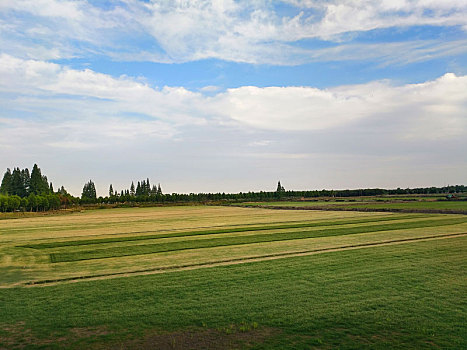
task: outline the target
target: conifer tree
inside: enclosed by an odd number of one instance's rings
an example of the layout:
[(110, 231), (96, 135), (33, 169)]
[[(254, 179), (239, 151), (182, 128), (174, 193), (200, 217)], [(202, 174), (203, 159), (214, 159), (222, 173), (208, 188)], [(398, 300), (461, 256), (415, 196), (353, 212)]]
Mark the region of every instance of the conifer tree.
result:
[(8, 167), (3, 177), (2, 182), (0, 186), (0, 193), (7, 194), (11, 194), (11, 188), (12, 176), (11, 171)]
[(135, 191), (136, 196), (138, 196), (142, 194), (142, 187), (140, 182), (139, 181), (137, 182), (136, 193)]
[(95, 199), (97, 198), (96, 193), (95, 185), (92, 180), (88, 180), (90, 181), (84, 185), (81, 197), (83, 199)]
[(109, 195), (111, 198), (114, 194), (114, 192), (112, 184), (110, 184), (109, 191)]
[(150, 185), (149, 178), (147, 178), (146, 181), (146, 186), (144, 192), (145, 195), (150, 195), (151, 186)]
[(31, 173), (30, 184), (30, 192), (36, 194), (45, 194), (49, 193), (49, 185), (47, 179), (47, 177), (42, 175), (41, 172), (40, 168), (35, 163)]
[(18, 168), (14, 168), (12, 175), (11, 184), (11, 193), (9, 194), (16, 195), (22, 197), (26, 197), (26, 191), (21, 173), (21, 170)]
[(277, 187), (276, 192), (280, 193), (285, 192), (285, 189), (281, 184), (279, 180)]
[(128, 193), (132, 196), (136, 195), (135, 194), (135, 187), (133, 181), (132, 182), (130, 188), (130, 193)]
[(27, 196), (29, 194), (30, 190), (30, 176), (28, 168), (25, 168), (25, 169), (21, 171), (21, 174), (25, 190)]

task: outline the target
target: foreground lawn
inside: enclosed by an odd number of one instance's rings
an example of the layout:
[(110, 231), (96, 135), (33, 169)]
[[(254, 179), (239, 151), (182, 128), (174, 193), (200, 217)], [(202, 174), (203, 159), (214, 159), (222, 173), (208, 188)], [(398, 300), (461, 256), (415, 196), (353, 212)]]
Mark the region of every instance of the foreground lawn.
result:
[(418, 348), (467, 348), (467, 305), (465, 301), (467, 261), (466, 256), (467, 238), (460, 237), (328, 253), (307, 256), (145, 276), (118, 278), (41, 287), (0, 289), (0, 347), (57, 348), (139, 348), (159, 345), (169, 338), (167, 348), (179, 348), (188, 336), (194, 342), (204, 337), (212, 340), (210, 348), (298, 349), (319, 348), (361, 349), (366, 348)]

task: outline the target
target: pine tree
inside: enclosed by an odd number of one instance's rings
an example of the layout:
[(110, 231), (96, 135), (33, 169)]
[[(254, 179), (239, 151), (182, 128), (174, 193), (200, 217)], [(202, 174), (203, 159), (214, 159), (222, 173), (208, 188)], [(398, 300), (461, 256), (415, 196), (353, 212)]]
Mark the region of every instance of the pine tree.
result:
[(135, 194), (135, 187), (133, 181), (132, 182), (130, 188), (130, 193), (128, 193), (132, 196), (136, 195)]
[(280, 182), (279, 180), (276, 191), (277, 192), (279, 193), (285, 191), (284, 187), (280, 185), (282, 184)]
[(49, 185), (47, 179), (47, 177), (42, 175), (41, 172), (40, 168), (35, 163), (31, 173), (30, 182), (30, 192), (36, 194), (45, 194), (49, 193)]
[(151, 188), (149, 180), (149, 178), (147, 178), (146, 181), (146, 187), (144, 193), (144, 194), (149, 196), (150, 194)]
[(142, 187), (140, 182), (139, 181), (137, 182), (136, 193), (135, 191), (136, 196), (138, 196), (142, 194)]
[(281, 196), (285, 193), (285, 189), (281, 184), (279, 180), (276, 191), (276, 197), (283, 197)]
[(81, 197), (83, 199), (95, 199), (97, 198), (96, 193), (95, 184), (94, 184), (91, 179), (89, 182), (84, 185)]
[(109, 195), (110, 197), (114, 196), (114, 192), (112, 184), (110, 184), (109, 191)]
[(21, 174), (24, 186), (26, 193), (26, 195), (28, 195), (30, 191), (30, 176), (28, 168), (25, 168), (25, 169), (21, 171)]
[(158, 186), (158, 190), (157, 191), (158, 195), (162, 195), (162, 192), (161, 187), (159, 182)]
[(62, 195), (68, 195), (68, 193), (64, 187), (65, 186), (61, 186), (60, 190), (59, 188), (59, 193)]
[(12, 176), (11, 171), (8, 167), (3, 177), (2, 182), (0, 188), (0, 193), (7, 194), (11, 194), (11, 188)]
[(20, 197), (25, 197), (26, 195), (26, 190), (24, 186), (24, 183), (23, 178), (21, 174), (21, 170), (19, 168), (15, 168), (13, 171), (12, 175), (11, 186), (11, 192), (10, 194), (19, 196)]

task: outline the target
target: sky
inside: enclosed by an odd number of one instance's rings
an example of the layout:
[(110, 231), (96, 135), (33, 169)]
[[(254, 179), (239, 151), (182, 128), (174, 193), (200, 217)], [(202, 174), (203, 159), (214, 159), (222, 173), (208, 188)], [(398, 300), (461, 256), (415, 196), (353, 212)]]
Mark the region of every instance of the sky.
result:
[(152, 184), (160, 183), (164, 193), (274, 191), (279, 179), (286, 190), (419, 187), (467, 184), (467, 0), (268, 0), (237, 1), (47, 0), (0, 0), (0, 171), (16, 167), (31, 169), (36, 162), (56, 188), (63, 185), (71, 194), (80, 195), (84, 183), (92, 178), (100, 195), (107, 195), (110, 183), (115, 190), (127, 189), (131, 183), (148, 178)]

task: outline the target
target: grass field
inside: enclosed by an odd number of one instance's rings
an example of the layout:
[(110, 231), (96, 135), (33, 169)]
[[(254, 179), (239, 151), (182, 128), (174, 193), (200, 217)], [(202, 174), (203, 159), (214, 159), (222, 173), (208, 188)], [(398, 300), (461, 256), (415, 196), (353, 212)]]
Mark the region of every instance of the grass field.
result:
[(453, 211), (460, 212), (467, 214), (467, 201), (450, 201), (444, 200), (436, 201), (431, 198), (423, 198), (416, 200), (413, 198), (400, 198), (393, 202), (389, 199), (377, 199), (366, 200), (361, 198), (357, 201), (342, 201), (330, 200), (326, 201), (322, 200), (316, 201), (286, 201), (264, 202), (249, 202), (238, 204), (239, 206), (258, 207), (265, 207), (304, 208), (352, 210), (352, 209), (373, 210), (393, 210), (410, 211), (445, 212)]
[(159, 348), (164, 349), (205, 348), (216, 349), (239, 348), (270, 349), (349, 348), (467, 348), (467, 340), (465, 292), (467, 288), (466, 267), (467, 217), (463, 215), (274, 210), (254, 208), (196, 206), (97, 210), (66, 215), (0, 220), (0, 292), (0, 348)]

